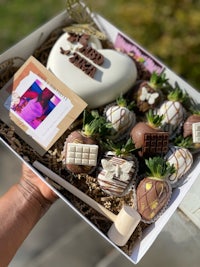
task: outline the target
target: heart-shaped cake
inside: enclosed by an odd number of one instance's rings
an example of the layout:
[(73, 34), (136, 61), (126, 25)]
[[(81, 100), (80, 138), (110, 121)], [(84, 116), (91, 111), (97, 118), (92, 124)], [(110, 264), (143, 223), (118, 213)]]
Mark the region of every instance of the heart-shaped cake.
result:
[[(84, 53), (79, 49), (86, 47), (79, 42), (71, 42), (68, 33), (64, 33), (57, 41), (50, 52), (47, 64), (47, 68), (53, 73), (72, 90), (77, 94), (85, 101), (87, 102), (89, 108), (96, 108), (113, 101), (120, 95), (128, 91), (135, 83), (137, 75), (137, 70), (134, 61), (126, 55), (115, 50), (109, 49), (102, 49), (100, 42), (96, 37), (90, 35), (87, 45), (91, 48), (92, 52), (96, 52), (101, 59), (103, 58), (103, 63), (98, 64), (92, 56), (88, 57), (88, 53)], [(92, 75), (87, 75), (78, 64), (92, 70)]]

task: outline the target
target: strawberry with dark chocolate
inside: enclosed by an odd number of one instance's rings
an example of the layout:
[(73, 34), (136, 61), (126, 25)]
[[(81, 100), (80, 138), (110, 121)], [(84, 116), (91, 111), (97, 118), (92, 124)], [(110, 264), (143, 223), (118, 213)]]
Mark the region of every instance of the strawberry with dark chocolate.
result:
[(171, 197), (171, 191), (172, 191), (170, 183), (167, 181), (167, 177), (175, 171), (173, 166), (166, 162), (163, 158), (159, 157), (150, 158), (145, 160), (145, 162), (150, 172), (146, 174), (147, 176), (141, 180), (136, 190), (137, 203), (138, 211), (145, 222), (151, 223), (157, 219), (158, 217), (166, 207)]

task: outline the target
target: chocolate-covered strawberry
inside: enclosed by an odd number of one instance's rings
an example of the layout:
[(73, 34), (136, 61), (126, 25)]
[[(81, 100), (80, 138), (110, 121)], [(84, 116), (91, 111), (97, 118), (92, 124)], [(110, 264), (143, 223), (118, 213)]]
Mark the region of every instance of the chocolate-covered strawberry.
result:
[(138, 152), (140, 156), (150, 156), (167, 153), (168, 147), (168, 133), (163, 131), (160, 127), (161, 123), (163, 119), (163, 115), (160, 116), (156, 114), (153, 114), (152, 110), (148, 110), (150, 111), (146, 114), (146, 121), (144, 122), (142, 121), (137, 123), (132, 129), (130, 135), (136, 148), (141, 150)]
[(172, 138), (178, 134), (179, 134), (184, 121), (185, 114), (185, 110), (183, 104), (187, 99), (187, 94), (182, 91), (178, 85), (177, 83), (174, 89), (174, 90), (169, 93), (167, 97), (168, 99), (162, 104), (158, 110), (158, 115), (164, 115), (162, 122), (162, 127), (164, 130), (169, 132), (171, 138)]
[(110, 140), (105, 146), (110, 149), (101, 160), (101, 164), (99, 167), (99, 172), (97, 178), (100, 187), (106, 194), (120, 197), (124, 195), (129, 191), (135, 180), (136, 175), (138, 171), (138, 162), (135, 156), (130, 153), (136, 149), (130, 138), (125, 144), (118, 144), (120, 143), (115, 144)]
[(143, 81), (139, 83), (139, 88), (138, 88), (135, 96), (134, 97), (135, 100), (138, 108), (141, 112), (145, 112), (149, 110), (149, 109), (153, 109), (161, 102), (162, 96), (162, 86), (163, 88), (166, 84), (167, 80), (164, 73), (160, 74), (158, 74), (155, 72), (153, 72), (151, 76), (149, 81)]
[(193, 156), (191, 152), (190, 153), (190, 148), (192, 151), (194, 146), (193, 144), (190, 137), (184, 138), (180, 136), (175, 139), (174, 144), (173, 146), (170, 146), (168, 151), (166, 155), (165, 154), (165, 159), (169, 164), (174, 166), (175, 168), (175, 172), (171, 175), (168, 178), (169, 182), (171, 183), (172, 187), (176, 187), (179, 184), (191, 167), (193, 163)]
[(189, 115), (185, 121), (183, 127), (183, 137), (185, 137), (192, 136), (193, 134), (192, 125), (195, 123), (200, 123), (200, 110), (198, 110), (194, 109), (193, 111), (192, 109), (192, 114)]
[(174, 167), (167, 163), (163, 158), (159, 157), (155, 157), (144, 160), (149, 170), (145, 178), (141, 180), (136, 190), (137, 204), (137, 209), (141, 216), (144, 221), (148, 223), (154, 222), (166, 207), (171, 197), (171, 185), (166, 178), (174, 172)]
[[(77, 164), (72, 163), (72, 165), (69, 160), (68, 162), (69, 149), (69, 145), (71, 149), (81, 150), (79, 154), (74, 154), (77, 156), (82, 156), (80, 153), (90, 150), (94, 152), (96, 149), (97, 144), (98, 146), (98, 138), (105, 133), (106, 133), (108, 124), (106, 122), (104, 117), (100, 116), (98, 112), (94, 111), (93, 110), (90, 114), (85, 111), (84, 116), (83, 126), (82, 130), (80, 129), (74, 131), (70, 133), (66, 139), (64, 146), (63, 153), (63, 161), (64, 167), (74, 174), (86, 173), (90, 173), (94, 168), (94, 166), (87, 165), (81, 163), (81, 164), (77, 163)], [(71, 144), (84, 144), (89, 146), (87, 146), (71, 148)], [(86, 154), (82, 155), (84, 156), (82, 157), (90, 157), (89, 151), (86, 156)], [(95, 145), (95, 147), (92, 147), (88, 145)], [(70, 151), (71, 155), (74, 151)], [(83, 162), (85, 162), (84, 159)], [(80, 151), (75, 151), (78, 152)], [(99, 155), (99, 150), (98, 153)]]
[(116, 104), (110, 106), (105, 109), (105, 116), (107, 121), (111, 123), (112, 126), (111, 131), (109, 135), (109, 138), (113, 140), (120, 140), (125, 137), (129, 135), (131, 129), (134, 125), (136, 122), (136, 118), (135, 114), (131, 109), (133, 105), (132, 104), (128, 105), (126, 99), (121, 96), (116, 100)]

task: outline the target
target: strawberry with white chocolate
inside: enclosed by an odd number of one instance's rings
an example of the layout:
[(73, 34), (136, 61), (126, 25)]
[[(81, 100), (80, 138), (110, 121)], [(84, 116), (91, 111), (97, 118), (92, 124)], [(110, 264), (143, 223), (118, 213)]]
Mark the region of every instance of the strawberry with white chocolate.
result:
[(138, 162), (136, 158), (132, 153), (135, 149), (135, 147), (131, 139), (127, 139), (129, 140), (124, 144), (115, 144), (111, 141), (107, 142), (106, 147), (110, 149), (101, 160), (101, 165), (99, 168), (99, 172), (97, 178), (100, 187), (106, 194), (121, 197), (128, 193), (135, 180), (136, 175), (138, 171)]
[(166, 208), (171, 196), (171, 186), (167, 179), (169, 175), (170, 175), (175, 171), (173, 166), (172, 166), (161, 157), (155, 157), (144, 160), (149, 170), (144, 178), (140, 182), (136, 190), (137, 204), (137, 209), (141, 216), (144, 221), (148, 223), (151, 223), (157, 219), (162, 212)]
[(187, 94), (183, 92), (180, 88), (176, 82), (176, 84), (174, 90), (169, 93), (167, 97), (168, 98), (159, 108), (157, 112), (159, 116), (163, 115), (164, 116), (162, 122), (162, 127), (164, 130), (169, 132), (171, 139), (175, 136), (180, 133), (181, 127), (183, 125), (185, 114), (186, 113), (183, 104), (187, 99), (188, 98)]
[(169, 149), (166, 155), (165, 156), (166, 161), (171, 165), (175, 166), (175, 172), (171, 175), (168, 178), (169, 182), (171, 183), (172, 187), (176, 187), (183, 179), (185, 175), (189, 170), (191, 167), (193, 163), (193, 156), (191, 152), (189, 151), (194, 149), (194, 145), (192, 142), (191, 138), (187, 137), (188, 138), (183, 138), (182, 136), (178, 136), (174, 141), (174, 145), (169, 147)]
[(129, 106), (127, 103), (126, 99), (122, 96), (121, 96), (116, 100), (116, 104), (113, 105), (108, 107), (105, 111), (105, 116), (107, 121), (111, 123), (112, 127), (109, 138), (113, 140), (119, 140), (125, 137), (126, 136), (128, 136), (131, 129), (135, 124), (136, 122), (136, 118), (135, 114), (131, 109), (133, 105), (133, 103), (132, 102)]

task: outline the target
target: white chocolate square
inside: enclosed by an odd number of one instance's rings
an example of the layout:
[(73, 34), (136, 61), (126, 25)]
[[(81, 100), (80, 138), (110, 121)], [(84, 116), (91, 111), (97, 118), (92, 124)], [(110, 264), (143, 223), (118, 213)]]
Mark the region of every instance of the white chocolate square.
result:
[(74, 152), (69, 152), (69, 156), (70, 158), (74, 158), (75, 154)]
[(192, 126), (192, 131), (193, 143), (200, 143), (200, 122), (196, 122), (198, 123), (193, 123)]
[[(89, 160), (91, 166), (93, 166), (97, 165), (96, 164), (96, 160)], [(94, 164), (95, 164), (95, 165), (94, 165)]]
[(91, 146), (90, 152), (91, 154), (95, 154), (96, 148), (92, 147)]
[(82, 165), (82, 160), (79, 158), (75, 158), (74, 161), (76, 162), (73, 162), (77, 165)]
[(70, 149), (70, 152), (72, 152), (76, 151), (76, 149), (74, 145), (72, 145)]
[(78, 152), (74, 154), (74, 157), (81, 159), (82, 157), (82, 153)]
[(89, 159), (91, 160), (95, 160), (95, 154), (93, 153), (94, 154), (89, 154)]
[(76, 146), (75, 149), (76, 152), (78, 152), (82, 153), (82, 147), (78, 146)]
[(83, 165), (90, 166), (96, 166), (97, 162), (98, 152), (98, 145), (81, 144), (77, 143), (68, 143), (67, 146), (66, 163), (69, 164)]
[(68, 163), (69, 164), (74, 164), (75, 163), (73, 158), (69, 158)]
[(91, 147), (90, 149), (87, 145), (86, 147), (83, 147), (83, 152), (85, 153), (89, 153), (91, 149)]
[(82, 165), (90, 165), (88, 159), (82, 159)]
[(87, 153), (83, 153), (82, 155), (82, 159), (88, 159), (89, 158), (89, 154)]

